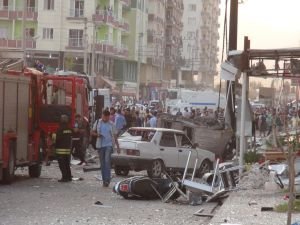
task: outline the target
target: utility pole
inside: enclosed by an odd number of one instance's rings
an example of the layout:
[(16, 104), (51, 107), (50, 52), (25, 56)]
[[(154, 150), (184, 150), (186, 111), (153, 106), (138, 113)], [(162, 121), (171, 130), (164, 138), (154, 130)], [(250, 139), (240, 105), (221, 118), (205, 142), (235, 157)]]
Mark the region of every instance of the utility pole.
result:
[(84, 21), (84, 44), (83, 42), (84, 48), (84, 73), (88, 74), (86, 73), (88, 73), (87, 66), (87, 62), (88, 46), (88, 42), (87, 27), (87, 19), (85, 16)]
[(27, 66), (26, 57), (26, 24), (27, 8), (27, 1), (24, 0), (23, 3), (23, 7), (22, 24), (22, 34), (23, 32), (22, 43), (23, 59), (23, 64), (25, 68)]
[(137, 87), (136, 96), (136, 100), (139, 101), (140, 87), (140, 78), (141, 74), (140, 70), (142, 57), (141, 52), (142, 54), (142, 43), (143, 33), (139, 33), (138, 36), (139, 36), (138, 39), (138, 56), (137, 73)]
[[(237, 48), (237, 39), (238, 19), (238, 0), (231, 0), (230, 4), (230, 16), (229, 37), (229, 51), (238, 49)], [(235, 134), (236, 130), (235, 107), (235, 82), (232, 82), (232, 90), (230, 87), (230, 83), (231, 82), (227, 81), (227, 89), (228, 97), (227, 95), (228, 102), (227, 107), (228, 105), (228, 110), (230, 118), (232, 128)]]
[(96, 24), (94, 20), (93, 23), (93, 35), (92, 50), (92, 55), (91, 70), (91, 75), (95, 75), (95, 53), (96, 49), (95, 51), (96, 33)]

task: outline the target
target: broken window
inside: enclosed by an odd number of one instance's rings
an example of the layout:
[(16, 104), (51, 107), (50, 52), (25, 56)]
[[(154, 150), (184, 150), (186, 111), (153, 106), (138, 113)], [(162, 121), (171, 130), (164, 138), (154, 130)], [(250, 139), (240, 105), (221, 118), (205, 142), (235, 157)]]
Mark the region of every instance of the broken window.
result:
[(148, 130), (134, 129), (130, 129), (127, 131), (131, 136), (140, 137), (140, 140), (143, 141), (150, 142), (152, 139), (156, 131), (154, 130)]
[(191, 142), (187, 137), (186, 135), (182, 134), (176, 134), (176, 136), (178, 147), (191, 148), (193, 147), (191, 146), (193, 146)]
[(176, 147), (176, 143), (174, 133), (170, 132), (163, 132), (162, 135), (160, 143), (161, 146), (168, 147)]

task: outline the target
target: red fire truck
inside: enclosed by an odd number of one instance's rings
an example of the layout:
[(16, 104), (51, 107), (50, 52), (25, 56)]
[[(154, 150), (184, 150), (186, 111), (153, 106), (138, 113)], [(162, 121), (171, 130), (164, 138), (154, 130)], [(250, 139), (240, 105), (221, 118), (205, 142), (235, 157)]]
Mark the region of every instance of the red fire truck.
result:
[[(75, 115), (79, 114), (83, 117), (89, 118), (88, 100), (90, 87), (87, 76), (68, 72), (61, 72), (54, 75), (46, 75), (42, 81), (42, 95), (39, 102), (40, 108), (40, 121), (41, 134), (43, 142), (43, 149), (51, 149), (51, 146), (48, 146), (49, 142), (47, 141), (57, 129), (59, 125), (60, 116), (63, 114), (67, 115), (70, 119), (70, 126), (74, 125)], [(53, 151), (51, 155), (53, 157)]]
[(6, 183), (10, 183), (14, 177), (14, 172), (16, 167), (20, 167), (29, 166), (29, 175), (32, 177), (39, 177), (41, 172), (40, 153), (40, 130), (38, 129), (39, 123), (39, 107), (37, 103), (40, 95), (40, 87), (39, 85), (43, 77), (43, 74), (37, 71), (27, 71), (21, 72), (12, 71), (0, 74), (0, 180)]
[(65, 114), (70, 117), (70, 125), (73, 125), (76, 113), (88, 117), (88, 102), (89, 84), (86, 76), (68, 73), (53, 75), (46, 75), (33, 69), (26, 69), (22, 72), (16, 71), (10, 71), (0, 74), (0, 182), (9, 183), (13, 181), (15, 168), (29, 166), (29, 175), (32, 177), (39, 177), (41, 173), (41, 163), (45, 150), (50, 146), (47, 146), (47, 137), (57, 130), (59, 123), (60, 115)]

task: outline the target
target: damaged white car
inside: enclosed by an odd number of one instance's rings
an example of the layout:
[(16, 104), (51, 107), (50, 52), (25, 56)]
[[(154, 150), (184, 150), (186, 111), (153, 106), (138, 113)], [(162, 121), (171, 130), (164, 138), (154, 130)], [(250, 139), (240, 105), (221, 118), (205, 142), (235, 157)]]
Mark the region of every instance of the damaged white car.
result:
[(198, 159), (197, 170), (196, 176), (200, 176), (212, 169), (215, 160), (215, 156), (212, 152), (200, 149), (193, 145), (184, 132), (172, 129), (158, 128), (139, 127), (137, 128), (131, 128), (118, 139), (120, 146), (121, 154), (115, 153), (112, 154), (112, 165), (113, 163), (116, 175), (128, 175), (129, 171), (132, 170), (138, 171), (147, 170), (148, 176), (153, 177), (160, 177), (163, 172), (183, 172), (186, 165), (189, 152), (191, 151), (191, 158), (189, 168), (194, 169), (195, 160)]

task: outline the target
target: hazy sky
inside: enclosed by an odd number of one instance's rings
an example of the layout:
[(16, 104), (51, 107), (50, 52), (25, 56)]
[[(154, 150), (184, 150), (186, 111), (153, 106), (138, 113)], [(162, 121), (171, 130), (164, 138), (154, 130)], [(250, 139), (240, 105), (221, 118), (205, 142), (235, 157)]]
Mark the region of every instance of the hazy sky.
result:
[[(300, 47), (300, 0), (244, 0), (244, 4), (239, 4), (238, 31), (238, 48), (242, 50), (243, 48), (243, 37), (248, 36), (251, 41), (251, 48), (272, 48), (295, 47)], [(223, 12), (220, 19), (220, 27), (223, 27), (225, 4), (225, 0), (221, 0), (221, 9)], [(230, 4), (230, 0), (228, 2), (228, 9)], [(222, 32), (220, 36), (222, 39)]]
[[(244, 0), (244, 4), (239, 4), (238, 29), (238, 49), (243, 51), (243, 44), (244, 36), (248, 36), (251, 41), (251, 49), (283, 48), (290, 47), (300, 47), (300, 0)], [(220, 31), (219, 49), (220, 47), (219, 59), (221, 59), (221, 54), (225, 6), (225, 0), (221, 0), (221, 15), (219, 20), (220, 24)], [(269, 84), (269, 81), (260, 78), (265, 85)], [(218, 75), (215, 79), (215, 83), (218, 83), (219, 78)], [(228, 0), (228, 10), (230, 7), (230, 0)], [(229, 9), (228, 11), (228, 27), (229, 25)], [(220, 66), (216, 68), (219, 70)]]

